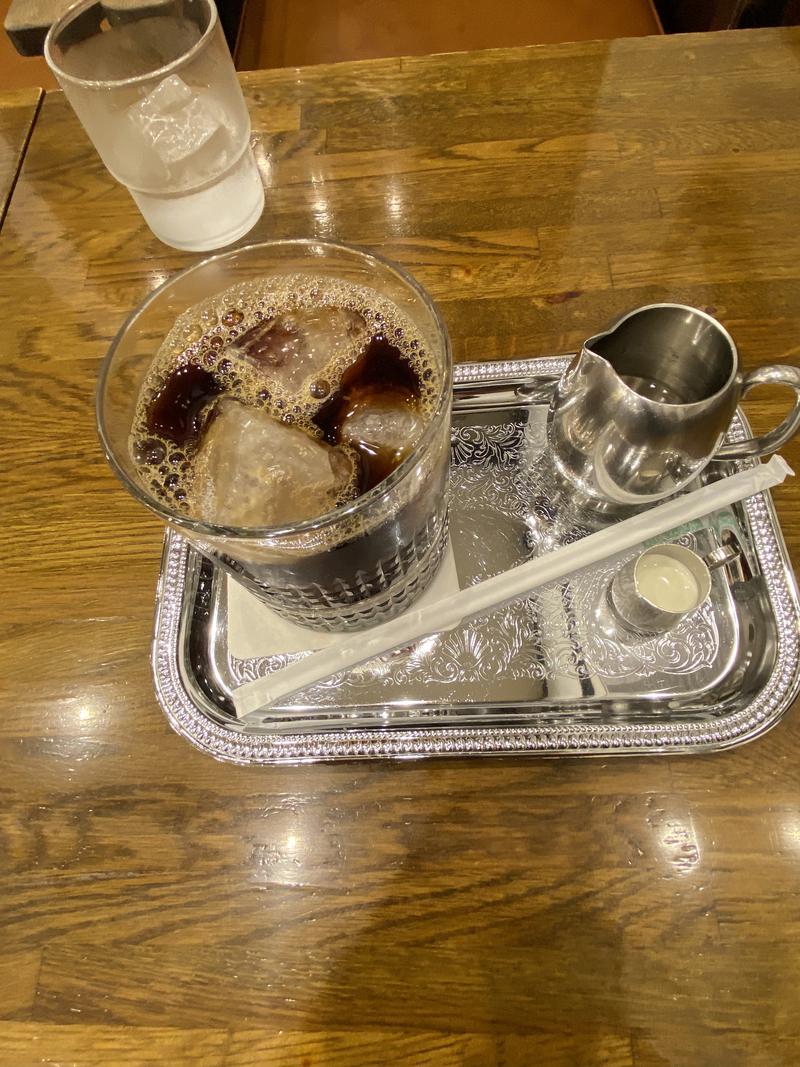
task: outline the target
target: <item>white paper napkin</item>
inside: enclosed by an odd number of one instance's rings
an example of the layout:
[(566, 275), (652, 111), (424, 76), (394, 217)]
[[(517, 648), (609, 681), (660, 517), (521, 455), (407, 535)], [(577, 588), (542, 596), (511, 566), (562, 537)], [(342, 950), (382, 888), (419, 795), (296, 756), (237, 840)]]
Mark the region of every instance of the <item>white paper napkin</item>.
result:
[[(233, 656), (242, 659), (256, 658), (325, 648), (342, 638), (342, 634), (317, 632), (291, 623), (269, 608), (235, 580), (229, 579), (227, 583), (228, 647)], [(460, 587), (452, 545), (448, 542), (440, 567), (433, 581), (424, 594), (412, 605), (415, 609), (428, 605), (459, 591)]]

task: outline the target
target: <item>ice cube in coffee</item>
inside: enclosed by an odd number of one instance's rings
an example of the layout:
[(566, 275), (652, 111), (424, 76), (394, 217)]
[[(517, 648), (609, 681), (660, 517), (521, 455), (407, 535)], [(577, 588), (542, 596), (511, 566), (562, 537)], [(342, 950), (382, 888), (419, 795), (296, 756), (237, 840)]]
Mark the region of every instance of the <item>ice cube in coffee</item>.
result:
[(366, 324), (361, 315), (349, 308), (321, 307), (283, 311), (251, 326), (234, 339), (229, 349), (229, 355), (243, 359), (288, 390), (301, 390), (305, 382), (323, 379), (326, 367), (348, 359), (368, 338)]
[[(396, 500), (378, 504), (369, 518), (356, 507), (360, 497), (382, 485), (414, 451), (441, 400), (441, 370), (427, 354), (424, 339), (401, 309), (370, 288), (310, 275), (274, 276), (237, 285), (182, 314), (156, 357), (144, 382), (131, 437), (131, 450), (141, 483), (163, 502), (191, 520), (240, 534), (236, 557), (214, 551), (215, 559), (242, 575), (235, 562), (248, 552), (247, 584), (270, 600), (285, 589), (288, 613), (302, 600), (302, 621), (310, 622), (308, 604), (318, 603), (321, 613), (338, 605), (349, 608), (383, 590), (444, 539), (445, 436), (435, 459), (422, 466)], [(269, 532), (319, 520), (320, 526), (303, 551), (286, 554), (274, 545)], [(442, 502), (433, 505), (429, 494), (439, 494)]]
[(210, 524), (240, 527), (278, 526), (315, 517), (335, 507), (353, 481), (353, 464), (348, 456), (293, 426), (282, 423), (266, 412), (226, 396), (214, 405), (208, 416), (208, 427), (195, 456), (187, 504), (189, 511)]

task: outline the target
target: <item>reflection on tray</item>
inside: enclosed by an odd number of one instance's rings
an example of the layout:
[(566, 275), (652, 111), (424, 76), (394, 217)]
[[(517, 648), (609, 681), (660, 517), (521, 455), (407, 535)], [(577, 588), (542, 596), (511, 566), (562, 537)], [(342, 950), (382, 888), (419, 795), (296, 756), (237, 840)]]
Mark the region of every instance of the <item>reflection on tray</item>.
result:
[[(285, 712), (274, 708), (255, 729), (236, 723), (228, 694), (233, 687), (286, 665), (294, 656), (270, 651), (270, 633), (263, 634), (263, 654), (239, 660), (228, 649), (226, 578), (170, 534), (156, 638), (156, 681), (160, 698), (175, 725), (191, 739), (224, 758), (249, 761), (316, 756), (507, 750), (598, 751), (718, 745), (757, 733), (759, 700), (765, 722), (777, 718), (797, 687), (797, 595), (777, 528), (763, 498), (754, 498), (680, 530), (676, 539), (703, 555), (725, 543), (741, 550), (740, 563), (713, 571), (711, 598), (666, 633), (656, 637), (615, 639), (598, 615), (611, 579), (626, 557), (602, 564), (459, 629), (430, 638), (304, 692)], [(485, 370), (477, 367), (467, 408), (455, 411), (452, 458), (451, 538), (462, 588), (589, 533), (593, 517), (560, 497), (545, 442), (546, 390), (532, 388), (507, 407), (497, 406), (497, 379), (491, 380), (485, 410), (477, 399)], [(517, 376), (541, 368), (551, 376), (561, 360), (506, 364)]]

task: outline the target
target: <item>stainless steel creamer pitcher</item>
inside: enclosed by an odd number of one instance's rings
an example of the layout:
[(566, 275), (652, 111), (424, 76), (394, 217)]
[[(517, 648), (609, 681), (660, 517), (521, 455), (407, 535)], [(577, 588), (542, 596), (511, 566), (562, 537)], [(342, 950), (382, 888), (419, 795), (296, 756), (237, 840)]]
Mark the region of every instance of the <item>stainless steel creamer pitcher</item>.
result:
[[(680, 490), (714, 458), (728, 460), (764, 455), (779, 448), (800, 429), (800, 369), (792, 366), (765, 366), (742, 375), (735, 343), (723, 326), (704, 311), (678, 304), (653, 304), (636, 310), (622, 317), (612, 328), (587, 340), (556, 386), (548, 417), (548, 432), (556, 466), (564, 478), (583, 493), (606, 505), (633, 506), (653, 503)], [(720, 447), (741, 396), (752, 387), (766, 384), (790, 385), (798, 394), (793, 410), (779, 426), (763, 436)]]

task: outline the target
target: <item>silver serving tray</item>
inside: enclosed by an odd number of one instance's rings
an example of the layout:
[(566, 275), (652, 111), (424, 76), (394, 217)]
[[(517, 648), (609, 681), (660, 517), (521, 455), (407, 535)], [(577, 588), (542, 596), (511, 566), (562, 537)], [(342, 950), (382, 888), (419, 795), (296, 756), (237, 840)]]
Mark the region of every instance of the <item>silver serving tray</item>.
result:
[[(283, 666), (292, 656), (278, 654), (239, 660), (227, 648), (227, 577), (174, 532), (167, 533), (158, 590), (153, 657), (156, 694), (174, 730), (217, 758), (243, 764), (359, 758), (508, 753), (566, 755), (715, 751), (754, 739), (777, 722), (800, 690), (799, 610), (797, 589), (770, 497), (764, 493), (670, 535), (704, 553), (723, 544), (740, 550), (737, 562), (714, 571), (711, 598), (666, 635), (647, 639), (617, 636), (596, 622), (609, 580), (630, 554), (579, 573), (505, 609), (321, 684), (246, 725), (236, 720), (230, 695), (235, 686)], [(548, 398), (569, 357), (457, 366), (455, 382), (452, 475), (451, 536), (462, 587), (587, 533), (586, 516), (555, 508), (556, 491), (544, 433)], [(728, 436), (736, 441), (749, 431), (738, 414)], [(719, 477), (712, 464), (706, 477)]]

